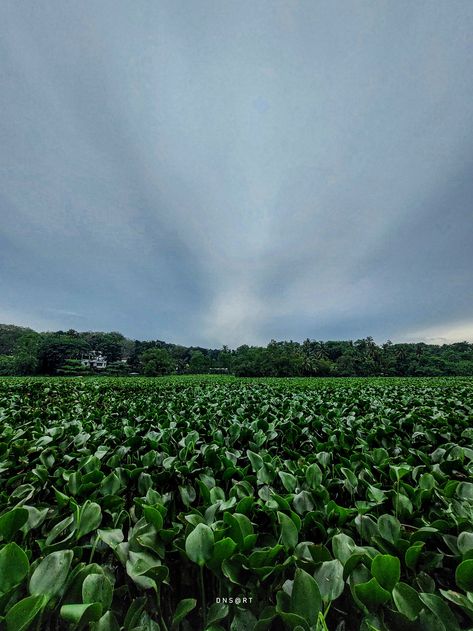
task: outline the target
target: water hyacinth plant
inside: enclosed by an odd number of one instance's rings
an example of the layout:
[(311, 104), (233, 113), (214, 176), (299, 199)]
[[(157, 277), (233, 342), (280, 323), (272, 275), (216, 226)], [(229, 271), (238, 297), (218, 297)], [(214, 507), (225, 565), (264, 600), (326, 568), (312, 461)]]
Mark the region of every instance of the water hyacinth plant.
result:
[(2, 379), (0, 385), (0, 624), (6, 631), (76, 629), (100, 631), (245, 630), (348, 631), (453, 631), (473, 628), (473, 381), (469, 379), (247, 380), (199, 377), (159, 379)]

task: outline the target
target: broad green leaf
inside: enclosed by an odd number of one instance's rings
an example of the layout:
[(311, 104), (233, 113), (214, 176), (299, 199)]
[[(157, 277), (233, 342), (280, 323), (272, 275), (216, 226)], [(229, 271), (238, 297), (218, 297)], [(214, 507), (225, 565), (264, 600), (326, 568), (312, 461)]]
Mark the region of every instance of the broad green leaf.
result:
[(273, 620), (277, 615), (275, 607), (271, 606), (266, 606), (261, 612), (257, 623), (255, 626), (253, 631), (267, 631), (270, 627)]
[(456, 494), (459, 498), (467, 500), (473, 501), (473, 483), (469, 482), (460, 482), (456, 488)]
[(469, 559), (462, 562), (457, 568), (455, 574), (455, 580), (457, 585), (462, 589), (469, 592), (473, 592), (473, 559)]
[(394, 506), (397, 513), (398, 514), (404, 517), (407, 517), (413, 514), (413, 507), (412, 503), (408, 497), (402, 493), (397, 493), (394, 498)]
[(23, 508), (15, 508), (0, 516), (0, 536), (4, 541), (9, 542), (11, 541), (17, 531), (27, 522), (29, 514), (27, 510)]
[(102, 613), (102, 606), (98, 603), (90, 603), (88, 604), (75, 604), (63, 605), (60, 610), (60, 616), (66, 621), (78, 626), (85, 626), (91, 622), (100, 620)]
[(314, 510), (314, 505), (313, 500), (310, 493), (304, 490), (294, 496), (293, 501), (293, 505), (295, 510), (299, 515), (303, 515), (307, 512)]
[(254, 472), (257, 473), (263, 466), (264, 462), (261, 456), (250, 450), (247, 450), (247, 455), (251, 463)]
[(253, 534), (253, 527), (249, 518), (245, 515), (237, 513), (232, 513), (226, 512), (224, 515), (224, 522), (229, 525), (228, 536), (236, 542), (240, 548), (244, 547), (245, 540), (249, 535)]
[(247, 577), (246, 576), (243, 571), (241, 563), (238, 559), (234, 557), (229, 559), (224, 559), (221, 565), (222, 571), (224, 575), (230, 582), (241, 586), (244, 582), (243, 576)]
[(310, 489), (313, 490), (317, 489), (321, 484), (323, 479), (322, 472), (320, 468), (317, 463), (313, 463), (307, 467), (305, 477), (306, 477), (306, 481)]
[(48, 507), (41, 509), (32, 506), (24, 505), (23, 504), (23, 508), (28, 511), (28, 518), (27, 522), (23, 525), (21, 530), (25, 534), (31, 530), (39, 527), (45, 520), (47, 516), (49, 511)]
[(197, 600), (193, 598), (187, 598), (182, 600), (178, 603), (173, 616), (172, 623), (174, 625), (176, 625), (184, 619), (187, 615), (189, 613), (196, 607)]
[(149, 506), (144, 506), (143, 511), (144, 515), (147, 521), (155, 527), (158, 532), (162, 529), (163, 525), (163, 519), (160, 511), (153, 507)]
[(89, 564), (79, 563), (69, 574), (66, 583), (66, 589), (62, 600), (62, 604), (73, 604), (82, 602), (82, 589), (85, 578), (92, 574), (97, 574), (104, 575), (104, 570), (101, 565), (95, 564), (96, 563)]
[(212, 555), (212, 562), (221, 563), (225, 559), (231, 557), (237, 546), (237, 545), (230, 537), (226, 537), (216, 542), (215, 542)]
[(407, 584), (399, 581), (395, 586), (392, 594), (394, 602), (399, 612), (406, 616), (410, 620), (415, 620), (419, 614), (423, 606), (417, 591)]
[(12, 542), (3, 547), (0, 551), (0, 594), (5, 594), (18, 585), (20, 585), (27, 575), (29, 570), (29, 564), (28, 559), (25, 553), (16, 543)]
[(138, 585), (144, 589), (152, 589), (157, 590), (159, 584), (167, 578), (169, 571), (167, 567), (161, 564), (161, 560), (152, 555), (147, 552), (142, 551), (138, 552), (134, 552), (130, 550), (128, 554), (128, 558), (126, 562), (126, 570), (129, 577)]
[(394, 545), (396, 545), (400, 537), (400, 530), (401, 526), (399, 521), (392, 515), (384, 514), (379, 517), (377, 523), (378, 529), (381, 536), (388, 541)]
[(74, 521), (74, 515), (70, 515), (65, 518), (53, 526), (49, 532), (46, 538), (46, 545), (48, 546), (54, 543), (59, 537), (63, 535), (67, 532), (68, 534), (63, 538), (62, 542), (72, 538), (73, 532), (69, 530)]
[(47, 600), (44, 596), (38, 595), (40, 596), (30, 596), (21, 600), (11, 607), (7, 613), (5, 618), (7, 631), (24, 631), (29, 628), (29, 627), (46, 604)]
[(473, 619), (473, 601), (469, 598), (463, 594), (458, 593), (451, 590), (444, 590), (440, 589), (440, 593), (446, 598), (466, 611), (469, 616)]
[(101, 604), (104, 612), (109, 609), (111, 605), (113, 596), (113, 586), (109, 579), (104, 574), (89, 574), (84, 580), (82, 586), (82, 597), (83, 603), (93, 603), (97, 602)]
[(351, 555), (345, 563), (343, 570), (343, 577), (346, 581), (352, 573), (366, 558), (366, 553), (362, 550), (357, 550)]
[(255, 568), (267, 566), (272, 564), (276, 556), (284, 549), (282, 545), (278, 544), (272, 547), (267, 547), (256, 550), (248, 556), (248, 564), (251, 568)]
[(371, 568), (372, 575), (373, 575), (381, 586), (388, 591), (392, 591), (394, 587), (400, 580), (400, 562), (398, 558), (391, 555), (376, 555), (372, 561)]
[(293, 475), (287, 472), (279, 471), (278, 475), (281, 479), (282, 483), (284, 487), (289, 493), (293, 493), (295, 491), (297, 484), (297, 478)]
[(207, 616), (207, 625), (211, 625), (222, 620), (228, 616), (229, 611), (229, 607), (227, 604), (215, 602), (210, 607)]
[(447, 631), (459, 631), (459, 625), (456, 618), (445, 601), (437, 595), (428, 593), (420, 593), (419, 598), (424, 604), (444, 625)]
[(355, 524), (359, 533), (363, 540), (367, 542), (372, 542), (373, 538), (377, 536), (379, 532), (377, 524), (372, 518), (367, 515), (358, 515), (355, 519)]
[(473, 550), (473, 532), (465, 531), (458, 536), (457, 545), (459, 550), (462, 555), (466, 554), (472, 550)]
[(318, 615), (322, 605), (321, 597), (317, 583), (313, 577), (302, 569), (296, 569), (291, 598), (291, 613), (301, 616), (305, 620), (311, 625), (315, 626), (317, 621)]
[(253, 629), (257, 621), (253, 613), (248, 609), (236, 608), (234, 614), (233, 619), (230, 625), (230, 631), (248, 631), (249, 629)]
[(431, 474), (427, 473), (424, 473), (419, 479), (419, 487), (424, 490), (432, 490), (435, 486), (435, 479)]
[(129, 607), (125, 617), (124, 623), (124, 627), (127, 631), (132, 629), (138, 625), (139, 619), (143, 611), (147, 601), (146, 597), (140, 597), (134, 599)]
[(405, 562), (407, 567), (412, 570), (415, 570), (420, 556), (425, 545), (425, 542), (420, 541), (411, 546), (407, 549), (405, 553)]
[(369, 581), (364, 583), (355, 584), (354, 588), (354, 592), (361, 602), (370, 610), (374, 610), (376, 609), (385, 603), (390, 599), (390, 592), (384, 589), (378, 582), (375, 577)]
[(343, 564), (345, 563), (355, 550), (356, 546), (352, 538), (343, 533), (336, 535), (332, 538), (332, 548), (334, 556)]
[(110, 547), (114, 550), (118, 545), (124, 541), (124, 532), (120, 529), (107, 529), (103, 530), (98, 528), (97, 533), (100, 539)]
[(92, 628), (93, 631), (120, 631), (120, 627), (115, 616), (111, 611), (106, 611), (97, 622), (93, 623)]
[(191, 532), (188, 536), (185, 542), (185, 550), (190, 560), (202, 567), (208, 561), (212, 558), (214, 547), (214, 534), (210, 527), (204, 524), (198, 524)]
[(179, 486), (179, 492), (183, 503), (188, 509), (196, 498), (196, 493), (194, 488), (190, 484), (185, 486)]
[(292, 519), (283, 513), (279, 512), (277, 514), (278, 520), (281, 526), (281, 539), (283, 544), (286, 549), (290, 550), (294, 549), (297, 544), (298, 540), (298, 532), (297, 528)]
[(73, 557), (73, 552), (70, 550), (60, 550), (52, 553), (46, 556), (35, 569), (30, 579), (29, 586), (29, 591), (32, 596), (36, 596), (43, 595), (49, 599), (59, 594), (65, 586), (66, 580)]
[(330, 602), (337, 599), (342, 593), (344, 589), (343, 567), (341, 563), (338, 559), (323, 562), (316, 570), (315, 577), (322, 599), (326, 602)]
[(101, 508), (99, 504), (88, 501), (80, 508), (77, 535), (77, 540), (89, 533), (97, 529), (100, 524), (102, 519)]
[(368, 494), (371, 500), (372, 499), (375, 503), (379, 504), (386, 500), (386, 493), (382, 490), (372, 485), (368, 485)]
[(304, 631), (308, 631), (313, 628), (309, 626), (305, 619), (300, 615), (293, 613), (286, 612), (278, 610), (278, 614), (281, 619), (285, 624), (284, 629), (290, 629), (293, 631), (300, 631), (301, 629)]
[(399, 481), (403, 478), (411, 471), (411, 467), (408, 465), (400, 465), (402, 466), (391, 465), (390, 470), (390, 475), (391, 479)]

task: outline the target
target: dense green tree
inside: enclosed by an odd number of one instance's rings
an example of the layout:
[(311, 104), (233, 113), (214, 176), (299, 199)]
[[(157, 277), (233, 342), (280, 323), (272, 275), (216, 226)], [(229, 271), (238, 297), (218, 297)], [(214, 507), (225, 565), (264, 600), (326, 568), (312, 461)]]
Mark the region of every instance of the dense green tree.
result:
[(140, 365), (142, 373), (147, 376), (159, 376), (172, 373), (174, 370), (173, 360), (167, 350), (158, 348), (150, 348), (140, 355)]
[(328, 351), (324, 343), (306, 339), (300, 347), (301, 364), (298, 369), (306, 376), (328, 376), (334, 372), (334, 364), (329, 359)]
[(124, 376), (128, 375), (130, 371), (130, 367), (128, 363), (120, 361), (117, 361), (108, 363), (104, 373), (108, 375), (115, 376)]
[(39, 350), (41, 342), (41, 337), (38, 333), (28, 330), (16, 339), (15, 352), (17, 367), (17, 375), (29, 375), (34, 374), (38, 371), (39, 365)]
[(188, 364), (188, 372), (195, 374), (202, 374), (208, 372), (211, 364), (209, 357), (204, 354), (201, 350), (192, 350)]
[(67, 376), (84, 375), (88, 375), (93, 374), (92, 369), (88, 367), (83, 365), (79, 359), (66, 359), (64, 363), (61, 367), (57, 369), (57, 374)]
[(287, 377), (296, 376), (302, 374), (303, 366), (303, 356), (300, 350), (300, 345), (294, 342), (278, 342), (271, 340), (266, 349), (265, 358), (266, 372), (272, 376)]
[(237, 376), (247, 377), (268, 376), (267, 354), (265, 349), (257, 347), (249, 347), (248, 345), (244, 345), (237, 348), (232, 358), (232, 372)]
[(38, 350), (39, 372), (46, 374), (55, 374), (60, 367), (63, 366), (67, 359), (79, 359), (81, 355), (90, 351), (90, 346), (86, 340), (80, 337), (68, 335), (59, 331), (58, 333), (50, 333), (42, 334)]
[(5, 324), (0, 324), (0, 355), (11, 355), (15, 353), (19, 341), (24, 335), (31, 334), (39, 335), (32, 330), (28, 328)]
[(129, 341), (121, 334), (117, 332), (106, 333), (98, 332), (88, 332), (79, 335), (85, 340), (89, 346), (91, 350), (100, 352), (106, 357), (108, 362), (114, 362), (122, 359), (131, 351)]
[(232, 358), (232, 354), (228, 346), (224, 345), (219, 353), (218, 358), (218, 367), (223, 368), (229, 370), (231, 369)]
[(17, 374), (17, 365), (16, 358), (12, 355), (0, 355), (0, 376), (4, 376), (15, 375)]
[(303, 343), (273, 340), (265, 347), (243, 345), (232, 351), (226, 345), (221, 349), (209, 349), (171, 344), (160, 340), (133, 341), (116, 332), (78, 332), (73, 329), (51, 333), (37, 333), (30, 329), (8, 325), (0, 325), (0, 374), (22, 375), (39, 374), (56, 374), (66, 366), (72, 368), (75, 364), (70, 362), (92, 351), (104, 353), (109, 366), (107, 374), (127, 374), (131, 372), (153, 375), (173, 373), (204, 373), (225, 369), (238, 376), (370, 376), (374, 375), (391, 376), (397, 375), (416, 376), (473, 375), (473, 344), (467, 342), (439, 345), (401, 343), (393, 344), (390, 340), (380, 346), (370, 337), (355, 340), (325, 341), (306, 339)]

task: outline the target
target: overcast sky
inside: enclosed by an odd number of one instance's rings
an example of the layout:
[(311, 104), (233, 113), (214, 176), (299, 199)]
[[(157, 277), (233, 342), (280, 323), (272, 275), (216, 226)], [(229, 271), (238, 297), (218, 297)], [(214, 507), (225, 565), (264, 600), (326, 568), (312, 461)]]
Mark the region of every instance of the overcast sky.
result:
[(445, 341), (473, 338), (473, 1), (331, 0), (284, 1), (270, 0), (125, 0), (37, 1), (3, 0), (0, 10), (0, 322), (27, 325), (39, 330), (118, 330), (131, 337), (211, 346), (265, 343), (274, 339), (352, 339), (372, 335), (375, 339)]

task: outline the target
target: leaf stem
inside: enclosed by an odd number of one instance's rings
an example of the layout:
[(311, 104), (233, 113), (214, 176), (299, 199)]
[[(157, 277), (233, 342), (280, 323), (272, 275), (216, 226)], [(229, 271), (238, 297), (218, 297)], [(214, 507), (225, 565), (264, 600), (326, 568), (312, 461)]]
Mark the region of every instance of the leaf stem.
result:
[(97, 534), (93, 545), (91, 551), (89, 559), (89, 564), (92, 563), (92, 560), (94, 556), (96, 548), (98, 544), (99, 539), (99, 535)]
[(203, 566), (200, 566), (199, 579), (201, 595), (202, 603), (202, 609), (203, 623), (204, 629), (206, 626), (206, 616), (207, 612), (206, 601), (205, 589), (203, 573)]

